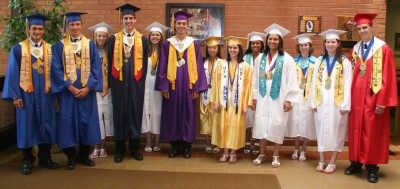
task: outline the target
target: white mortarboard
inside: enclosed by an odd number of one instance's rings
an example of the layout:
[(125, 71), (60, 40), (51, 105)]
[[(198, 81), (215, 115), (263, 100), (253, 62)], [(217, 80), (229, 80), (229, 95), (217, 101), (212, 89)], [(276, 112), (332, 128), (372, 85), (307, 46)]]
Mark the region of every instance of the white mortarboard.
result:
[(336, 39), (340, 40), (340, 37), (339, 36), (347, 32), (342, 30), (341, 30), (327, 29), (329, 30), (324, 31), (319, 34), (320, 36), (324, 36), (325, 41), (326, 40), (331, 39)]
[(282, 38), (286, 35), (290, 33), (290, 31), (275, 23), (273, 23), (273, 24), (269, 26), (269, 27), (264, 30), (267, 34), (277, 34), (281, 36)]
[(114, 29), (111, 26), (104, 22), (102, 22), (100, 23), (95, 25), (90, 27), (91, 28), (87, 28), (90, 30), (95, 33), (100, 32), (104, 32), (108, 33), (112, 30)]
[(149, 31), (150, 32), (157, 31), (161, 33), (162, 33), (169, 29), (169, 28), (157, 22), (154, 22), (148, 26), (145, 30)]
[(303, 44), (305, 43), (312, 42), (310, 38), (311, 36), (315, 36), (317, 34), (313, 33), (304, 33), (299, 35), (298, 35), (292, 38), (293, 39), (297, 39), (298, 43), (299, 44)]
[(249, 41), (263, 41), (263, 40), (267, 35), (264, 33), (256, 32), (254, 31), (252, 32), (247, 35), (249, 39)]

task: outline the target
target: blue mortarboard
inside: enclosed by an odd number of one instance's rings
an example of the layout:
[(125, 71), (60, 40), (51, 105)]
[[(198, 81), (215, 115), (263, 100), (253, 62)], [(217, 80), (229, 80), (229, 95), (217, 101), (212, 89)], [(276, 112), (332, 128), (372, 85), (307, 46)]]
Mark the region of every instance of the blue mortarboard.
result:
[(125, 4), (121, 6), (116, 8), (115, 10), (119, 10), (122, 14), (122, 16), (129, 14), (133, 14), (138, 11), (141, 10), (141, 9), (128, 3), (126, 4)]
[(61, 16), (66, 16), (66, 20), (68, 23), (77, 21), (81, 21), (81, 19), (80, 15), (86, 14), (88, 13), (82, 12), (69, 12), (61, 14)]
[(23, 18), (27, 18), (28, 19), (29, 27), (32, 25), (40, 25), (44, 26), (45, 25), (45, 21), (50, 20), (49, 18), (41, 14), (34, 14), (32, 15), (31, 15), (23, 17)]
[(178, 11), (174, 13), (174, 19), (177, 20), (187, 20), (192, 17), (195, 16), (191, 14), (184, 11)]

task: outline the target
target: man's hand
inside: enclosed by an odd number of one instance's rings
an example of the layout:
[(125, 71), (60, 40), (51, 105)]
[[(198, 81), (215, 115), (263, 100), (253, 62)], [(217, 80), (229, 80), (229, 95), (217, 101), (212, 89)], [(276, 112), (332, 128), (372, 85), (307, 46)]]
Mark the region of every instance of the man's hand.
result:
[(256, 110), (257, 100), (253, 100), (252, 102), (252, 106), (251, 108), (254, 112)]
[(23, 100), (20, 98), (15, 99), (13, 101), (13, 105), (17, 108), (22, 109), (23, 107)]
[(343, 115), (344, 115), (350, 112), (349, 110), (340, 110), (340, 114)]
[(197, 99), (199, 96), (200, 95), (196, 92), (192, 92), (191, 95), (192, 99)]
[(375, 113), (377, 114), (381, 114), (384, 112), (384, 108), (386, 107), (376, 106)]
[(162, 95), (165, 99), (169, 99), (170, 98), (169, 93), (169, 91), (164, 91), (163, 90)]
[(90, 89), (86, 87), (84, 88), (83, 88), (79, 90), (79, 94), (75, 96), (76, 98), (80, 99), (84, 99), (87, 95), (90, 90)]

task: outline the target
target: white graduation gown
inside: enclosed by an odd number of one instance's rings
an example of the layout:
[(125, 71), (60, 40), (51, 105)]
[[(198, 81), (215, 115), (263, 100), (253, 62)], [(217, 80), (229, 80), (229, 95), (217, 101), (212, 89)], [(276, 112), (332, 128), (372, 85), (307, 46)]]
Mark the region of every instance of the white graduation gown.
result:
[(151, 61), (151, 57), (148, 57), (148, 66), (146, 79), (145, 84), (145, 90), (144, 101), (142, 121), (142, 125), (141, 132), (144, 133), (150, 132), (154, 134), (160, 134), (161, 109), (162, 105), (162, 96), (160, 92), (161, 91), (158, 91), (154, 90), (155, 81), (156, 79), (156, 75), (151, 75), (152, 65)]
[[(288, 112), (283, 111), (284, 102), (287, 101), (291, 102), (292, 106), (298, 102), (298, 84), (296, 73), (295, 63), (293, 59), (289, 54), (285, 52), (284, 57), (284, 62), (283, 66), (280, 93), (279, 97), (273, 101), (270, 95), (272, 80), (267, 80), (266, 94), (263, 98), (259, 92), (259, 70), (260, 62), (256, 63), (253, 74), (253, 99), (257, 100), (255, 115), (255, 122), (253, 128), (253, 138), (260, 139), (266, 139), (275, 143), (282, 144), (284, 139), (288, 117)], [(270, 66), (267, 59), (267, 61), (265, 68), (268, 71)], [(278, 53), (276, 53), (271, 61), (274, 62), (277, 57)], [(273, 72), (275, 72), (274, 68)]]
[[(310, 93), (310, 100), (312, 108), (317, 108), (317, 112), (315, 114), (315, 121), (317, 138), (318, 148), (318, 152), (331, 151), (336, 151), (341, 152), (343, 148), (346, 137), (346, 133), (348, 125), (348, 114), (342, 115), (340, 114), (340, 110), (346, 110), (350, 111), (351, 107), (351, 98), (352, 70), (352, 66), (350, 61), (346, 58), (342, 61), (343, 67), (344, 91), (344, 98), (340, 106), (336, 106), (334, 99), (334, 79), (337, 71), (333, 70), (330, 77), (332, 80), (332, 87), (328, 90), (325, 89), (325, 80), (327, 76), (326, 66), (323, 72), (322, 83), (321, 89), (322, 88), (321, 102), (317, 107), (315, 100), (315, 87), (316, 78), (318, 74), (318, 69), (321, 63), (318, 59), (315, 64), (315, 70), (313, 76), (313, 81)], [(335, 69), (337, 65), (333, 68)]]

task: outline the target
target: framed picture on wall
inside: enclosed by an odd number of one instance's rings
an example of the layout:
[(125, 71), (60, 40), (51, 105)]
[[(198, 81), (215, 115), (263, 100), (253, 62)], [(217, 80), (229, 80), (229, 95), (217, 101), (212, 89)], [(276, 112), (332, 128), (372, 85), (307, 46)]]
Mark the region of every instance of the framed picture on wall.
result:
[(399, 51), (400, 49), (400, 33), (395, 33), (394, 50), (395, 50)]
[[(224, 4), (198, 4), (166, 3), (166, 25), (171, 28), (171, 16), (176, 12), (182, 10), (194, 15), (193, 17), (189, 19), (189, 24), (188, 35), (197, 39), (201, 40), (206, 38), (210, 36), (224, 36)], [(171, 29), (167, 37), (174, 35)]]

